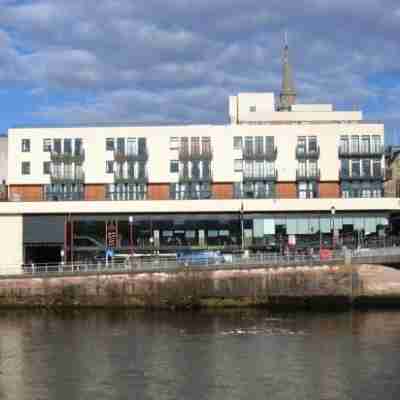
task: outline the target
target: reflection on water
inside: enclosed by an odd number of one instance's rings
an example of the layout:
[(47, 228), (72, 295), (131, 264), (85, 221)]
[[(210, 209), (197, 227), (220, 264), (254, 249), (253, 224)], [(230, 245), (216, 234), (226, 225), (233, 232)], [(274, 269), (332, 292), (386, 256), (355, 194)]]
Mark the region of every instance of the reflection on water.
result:
[(400, 311), (352, 312), (333, 314), (271, 314), (266, 311), (236, 311), (180, 313), (82, 311), (64, 314), (0, 311), (0, 399), (158, 399), (285, 399), (394, 399), (400, 395)]

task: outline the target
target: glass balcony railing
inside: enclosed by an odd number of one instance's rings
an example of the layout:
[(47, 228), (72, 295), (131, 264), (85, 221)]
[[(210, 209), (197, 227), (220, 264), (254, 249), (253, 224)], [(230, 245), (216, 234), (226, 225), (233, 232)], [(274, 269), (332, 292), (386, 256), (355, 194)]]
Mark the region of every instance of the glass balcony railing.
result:
[(339, 158), (355, 158), (368, 157), (379, 158), (383, 156), (384, 150), (384, 145), (375, 145), (377, 146), (364, 147), (360, 146), (356, 147), (346, 146), (339, 146), (338, 152)]
[(296, 180), (299, 181), (306, 181), (319, 180), (320, 178), (320, 171), (319, 169), (315, 170), (303, 170), (297, 169), (296, 172)]
[(85, 158), (85, 153), (84, 149), (79, 149), (78, 151), (70, 152), (62, 152), (52, 151), (51, 154), (51, 161), (57, 163), (76, 163), (80, 164), (84, 162)]
[(320, 155), (320, 148), (321, 147), (317, 146), (314, 148), (306, 148), (303, 146), (298, 146), (300, 145), (296, 146), (296, 158), (299, 159), (319, 159)]
[(65, 172), (59, 173), (54, 173), (54, 172), (50, 175), (50, 179), (52, 183), (61, 183), (59, 184), (68, 183), (83, 183), (85, 179), (85, 175), (83, 171), (77, 171), (74, 173), (69, 173)]

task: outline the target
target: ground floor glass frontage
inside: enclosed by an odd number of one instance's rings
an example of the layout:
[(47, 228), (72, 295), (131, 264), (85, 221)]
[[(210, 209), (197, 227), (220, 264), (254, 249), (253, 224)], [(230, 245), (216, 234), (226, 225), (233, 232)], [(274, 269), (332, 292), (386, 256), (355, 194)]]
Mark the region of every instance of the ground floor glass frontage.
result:
[[(90, 260), (103, 257), (108, 248), (112, 248), (115, 253), (146, 253), (161, 252), (172, 253), (182, 249), (217, 249), (227, 253), (244, 251), (284, 253), (289, 248), (303, 252), (310, 248), (317, 249), (321, 247), (342, 247), (375, 246), (382, 245), (391, 232), (388, 213), (366, 213), (326, 212), (324, 213), (282, 214), (260, 213), (198, 214), (142, 215), (83, 215), (61, 216), (31, 216), (24, 219), (24, 244), (26, 257), (25, 262), (30, 262), (39, 257), (41, 262), (53, 260), (45, 260), (46, 254), (57, 260), (61, 257), (61, 251), (66, 260)], [(45, 251), (50, 245), (59, 249), (53, 252)]]

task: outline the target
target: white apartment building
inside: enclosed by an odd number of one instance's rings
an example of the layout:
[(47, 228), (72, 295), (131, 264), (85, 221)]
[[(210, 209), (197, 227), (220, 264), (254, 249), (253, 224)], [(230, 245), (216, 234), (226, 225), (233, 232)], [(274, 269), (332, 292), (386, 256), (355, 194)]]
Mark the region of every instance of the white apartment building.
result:
[[(8, 202), (0, 205), (0, 215), (19, 214), (21, 250), (15, 258), (18, 262), (45, 261), (43, 246), (56, 248), (51, 259), (57, 259), (60, 247), (70, 260), (79, 253), (79, 239), (94, 240), (105, 247), (129, 248), (161, 247), (208, 247), (269, 249), (288, 240), (288, 236), (317, 238), (320, 244), (327, 236), (360, 240), (360, 236), (379, 235), (387, 229), (390, 212), (398, 206), (394, 199), (383, 198), (384, 164), (384, 127), (383, 123), (363, 120), (362, 111), (336, 111), (331, 104), (297, 104), (286, 45), (283, 66), (283, 82), (279, 100), (271, 93), (240, 93), (229, 98), (229, 125), (142, 126), (134, 125), (103, 125), (60, 127), (21, 127), (8, 130)], [(108, 232), (117, 230), (117, 242), (109, 243)], [(134, 222), (134, 238), (129, 237), (129, 215)]]

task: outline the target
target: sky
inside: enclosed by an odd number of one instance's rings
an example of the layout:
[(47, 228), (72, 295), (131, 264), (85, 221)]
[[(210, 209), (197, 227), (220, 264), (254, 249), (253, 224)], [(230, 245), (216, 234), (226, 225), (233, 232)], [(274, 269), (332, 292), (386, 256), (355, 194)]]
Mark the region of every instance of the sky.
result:
[(400, 144), (400, 1), (391, 0), (137, 0), (0, 0), (0, 134), (16, 125), (59, 125), (105, 123), (212, 123), (223, 124), (228, 122), (228, 96), (243, 92), (279, 92), (281, 80), (281, 66), (284, 31), (288, 32), (290, 55), (299, 102), (333, 103), (337, 109), (363, 109), (366, 119), (385, 121), (387, 142)]

